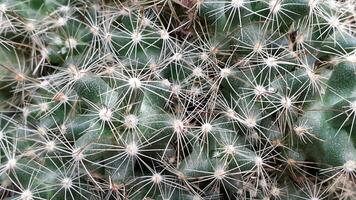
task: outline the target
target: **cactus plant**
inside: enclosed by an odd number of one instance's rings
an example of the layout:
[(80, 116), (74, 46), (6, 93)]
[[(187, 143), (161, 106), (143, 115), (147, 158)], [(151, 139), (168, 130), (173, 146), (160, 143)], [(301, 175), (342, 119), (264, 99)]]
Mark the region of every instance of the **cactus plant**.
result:
[(156, 200), (275, 199), (310, 200), (337, 199), (356, 200), (356, 13), (354, 0), (339, 1), (329, 0), (79, 0), (0, 0), (0, 199), (39, 200), (45, 199), (58, 200), (103, 199)]

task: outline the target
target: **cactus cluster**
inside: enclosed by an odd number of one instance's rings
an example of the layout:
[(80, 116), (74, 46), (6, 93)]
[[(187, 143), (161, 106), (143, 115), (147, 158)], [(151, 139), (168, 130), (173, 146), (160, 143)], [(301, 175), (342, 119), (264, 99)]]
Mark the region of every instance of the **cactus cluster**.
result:
[(205, 200), (232, 199), (267, 200), (356, 200), (356, 1), (314, 0), (0, 0), (0, 199), (33, 200), (114, 200)]

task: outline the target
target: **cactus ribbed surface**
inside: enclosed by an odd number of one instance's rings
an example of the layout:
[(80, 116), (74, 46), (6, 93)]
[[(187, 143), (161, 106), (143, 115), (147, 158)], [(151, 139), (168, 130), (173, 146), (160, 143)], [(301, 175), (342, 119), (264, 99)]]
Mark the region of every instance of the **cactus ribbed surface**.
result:
[(9, 200), (169, 200), (333, 200), (356, 200), (356, 0), (312, 0), (0, 0), (0, 199)]

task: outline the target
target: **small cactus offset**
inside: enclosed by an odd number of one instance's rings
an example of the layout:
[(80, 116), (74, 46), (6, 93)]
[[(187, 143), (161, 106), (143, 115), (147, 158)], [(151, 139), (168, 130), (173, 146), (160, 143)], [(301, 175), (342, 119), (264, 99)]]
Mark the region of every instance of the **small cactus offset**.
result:
[(0, 0), (0, 200), (83, 200), (238, 200), (356, 200), (356, 1), (314, 0)]

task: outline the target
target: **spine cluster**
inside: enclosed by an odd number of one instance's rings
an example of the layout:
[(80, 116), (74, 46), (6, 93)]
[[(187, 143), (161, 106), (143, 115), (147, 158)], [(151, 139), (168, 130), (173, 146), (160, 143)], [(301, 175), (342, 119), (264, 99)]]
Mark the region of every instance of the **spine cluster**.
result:
[(356, 200), (356, 0), (337, 1), (333, 0), (73, 0), (0, 0), (0, 199), (33, 200), (115, 200), (217, 200), (221, 199), (276, 200), (319, 200), (330, 199)]

